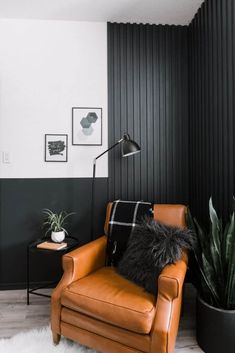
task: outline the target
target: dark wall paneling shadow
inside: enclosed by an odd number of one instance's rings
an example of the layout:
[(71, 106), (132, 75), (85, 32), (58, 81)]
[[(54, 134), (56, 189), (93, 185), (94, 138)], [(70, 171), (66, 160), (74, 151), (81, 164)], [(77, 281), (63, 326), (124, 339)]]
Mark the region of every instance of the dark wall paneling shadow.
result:
[[(87, 243), (90, 239), (90, 222), (91, 178), (86, 178), (70, 179), (2, 179), (0, 181), (0, 208), (1, 212), (0, 225), (0, 289), (7, 288), (20, 288), (25, 286), (26, 276), (26, 247), (28, 242), (35, 240), (44, 234), (41, 226), (43, 221), (42, 208), (49, 208), (55, 211), (65, 210), (68, 212), (77, 212), (70, 219), (68, 223), (68, 230), (70, 234), (78, 238), (82, 244)], [(96, 178), (95, 225), (95, 233), (102, 236), (107, 200), (107, 178)], [(44, 261), (35, 263), (34, 265), (35, 273), (33, 278), (35, 282), (45, 282), (58, 278), (58, 274), (61, 273), (61, 268), (60, 261), (53, 260), (49, 255), (48, 260), (44, 256)]]
[(235, 30), (234, 26), (235, 16), (235, 5), (233, 0), (209, 0), (204, 3), (192, 22), (189, 29), (190, 58), (189, 62), (190, 68), (190, 122), (189, 126), (190, 136), (190, 192), (192, 209), (199, 219), (205, 219), (208, 215), (208, 200), (211, 194), (216, 207), (223, 218), (227, 218), (235, 188), (234, 186), (235, 176), (234, 146), (235, 130), (234, 118), (235, 86), (235, 72), (234, 68), (235, 58)]
[(188, 203), (188, 122), (189, 117), (188, 96), (188, 31), (186, 26), (166, 26), (108, 23), (108, 91), (109, 113), (109, 145), (120, 139), (124, 132), (128, 132), (141, 146), (141, 154), (124, 159), (120, 159), (120, 151), (118, 147), (109, 154), (109, 199), (113, 199), (146, 200), (165, 203)]

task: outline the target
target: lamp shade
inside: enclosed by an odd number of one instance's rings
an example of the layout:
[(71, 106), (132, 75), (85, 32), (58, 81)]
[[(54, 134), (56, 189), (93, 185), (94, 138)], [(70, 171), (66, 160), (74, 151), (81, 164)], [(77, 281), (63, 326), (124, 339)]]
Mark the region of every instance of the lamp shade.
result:
[(135, 154), (140, 152), (140, 148), (138, 144), (134, 141), (129, 138), (131, 137), (127, 134), (125, 134), (123, 138), (122, 145), (122, 155), (123, 157), (127, 157)]

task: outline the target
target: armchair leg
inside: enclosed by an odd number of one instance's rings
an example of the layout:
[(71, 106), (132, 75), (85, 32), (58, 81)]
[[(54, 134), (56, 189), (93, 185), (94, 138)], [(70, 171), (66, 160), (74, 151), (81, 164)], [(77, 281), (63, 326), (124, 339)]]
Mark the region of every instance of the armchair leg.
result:
[(58, 345), (60, 341), (61, 336), (58, 334), (54, 332), (52, 333), (53, 337), (53, 341), (54, 345)]

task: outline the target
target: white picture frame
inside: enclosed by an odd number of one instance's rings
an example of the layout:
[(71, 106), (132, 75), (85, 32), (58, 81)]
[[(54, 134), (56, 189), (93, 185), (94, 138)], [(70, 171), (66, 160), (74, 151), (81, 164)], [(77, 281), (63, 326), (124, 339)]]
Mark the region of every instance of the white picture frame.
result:
[(102, 145), (102, 108), (98, 107), (89, 108), (87, 107), (72, 107), (72, 145), (89, 146), (97, 146)]

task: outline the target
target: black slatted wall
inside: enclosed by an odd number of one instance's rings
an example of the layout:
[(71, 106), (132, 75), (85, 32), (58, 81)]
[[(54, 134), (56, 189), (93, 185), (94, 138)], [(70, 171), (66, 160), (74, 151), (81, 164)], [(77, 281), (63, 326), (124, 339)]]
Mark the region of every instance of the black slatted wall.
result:
[(226, 219), (231, 202), (232, 195), (235, 191), (234, 185), (235, 179), (234, 143), (235, 133), (235, 66), (235, 4), (233, 0), (209, 0), (204, 3), (189, 28), (190, 34), (189, 40), (190, 48), (190, 56), (189, 60), (190, 70), (190, 123), (189, 127), (190, 135), (190, 203), (194, 213), (202, 220), (208, 212), (208, 200), (211, 194), (216, 207), (221, 215)]
[(108, 23), (108, 74), (109, 128), (109, 145), (120, 139), (124, 132), (128, 132), (141, 146), (141, 154), (127, 158), (120, 159), (120, 149), (117, 148), (109, 154), (109, 199), (140, 199), (165, 203), (177, 202), (188, 203), (188, 123), (189, 119), (188, 92), (188, 44), (187, 40), (188, 28), (184, 26), (166, 26)]

